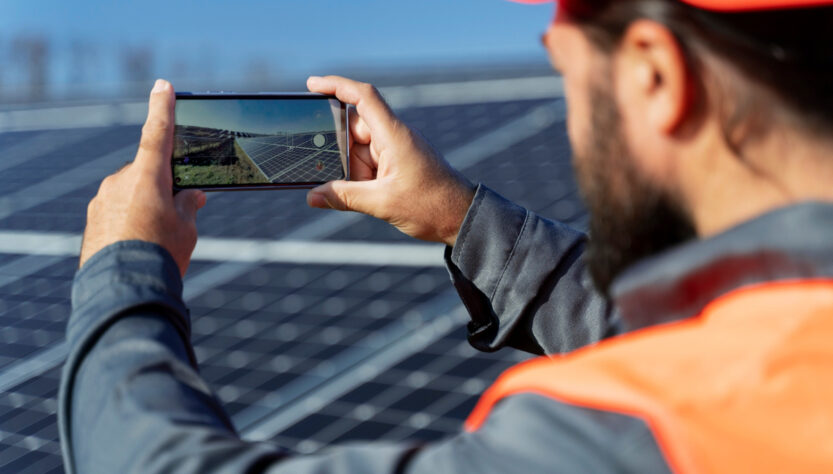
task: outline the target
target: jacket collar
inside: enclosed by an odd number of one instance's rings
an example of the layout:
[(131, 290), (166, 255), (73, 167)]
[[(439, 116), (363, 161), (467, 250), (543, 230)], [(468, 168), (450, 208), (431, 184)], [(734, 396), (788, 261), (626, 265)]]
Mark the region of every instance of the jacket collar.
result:
[(611, 292), (627, 331), (695, 316), (711, 301), (742, 286), (779, 280), (833, 277), (833, 204), (808, 202), (775, 210), (707, 239), (692, 241), (642, 261), (629, 268), (614, 281)]

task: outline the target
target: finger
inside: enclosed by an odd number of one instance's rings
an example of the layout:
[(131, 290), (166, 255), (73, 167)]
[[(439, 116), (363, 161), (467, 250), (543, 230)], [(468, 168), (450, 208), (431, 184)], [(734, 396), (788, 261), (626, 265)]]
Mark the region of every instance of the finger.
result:
[(396, 118), (392, 111), (374, 86), (338, 76), (327, 76), (323, 77), (311, 76), (307, 82), (307, 86), (310, 91), (325, 94), (334, 95), (341, 101), (355, 105), (358, 113), (371, 130), (387, 130)]
[(350, 179), (356, 181), (364, 181), (376, 178), (377, 167), (371, 156), (369, 145), (363, 145), (357, 144), (352, 147), (350, 151), (351, 164), (350, 169)]
[(307, 202), (309, 206), (319, 208), (327, 208), (345, 211), (356, 211), (377, 217), (381, 211), (379, 203), (378, 181), (348, 181), (338, 180), (329, 182), (311, 190), (307, 195)]
[(171, 181), (170, 162), (173, 146), (175, 97), (173, 87), (166, 81), (158, 79), (151, 91), (148, 108), (148, 115), (142, 133), (139, 149), (134, 163), (144, 168), (151, 170), (164, 180)]
[(371, 140), (371, 136), (370, 129), (358, 114), (355, 108), (351, 107), (349, 110), (350, 118), (349, 116), (350, 131), (353, 138), (356, 142), (363, 144), (368, 144)]
[(174, 202), (176, 207), (185, 220), (192, 221), (196, 219), (197, 211), (205, 205), (207, 197), (203, 191), (194, 189), (182, 190), (174, 196)]

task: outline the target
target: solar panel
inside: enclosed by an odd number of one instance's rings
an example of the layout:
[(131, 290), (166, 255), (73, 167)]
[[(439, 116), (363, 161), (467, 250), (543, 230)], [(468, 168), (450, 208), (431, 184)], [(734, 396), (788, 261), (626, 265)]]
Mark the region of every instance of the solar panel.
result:
[(343, 177), (344, 173), (335, 133), (306, 133), (246, 138), (237, 138), (236, 141), (263, 174), (272, 182), (298, 183), (326, 181)]

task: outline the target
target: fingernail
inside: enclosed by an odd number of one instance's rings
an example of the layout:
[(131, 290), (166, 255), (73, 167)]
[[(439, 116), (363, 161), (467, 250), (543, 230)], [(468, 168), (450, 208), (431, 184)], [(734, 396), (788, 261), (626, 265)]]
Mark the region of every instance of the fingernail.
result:
[(167, 86), (167, 82), (161, 79), (157, 79), (153, 87), (152, 92), (161, 92), (165, 90)]
[(318, 76), (309, 76), (308, 79), (308, 84), (313, 84), (319, 80), (322, 79)]

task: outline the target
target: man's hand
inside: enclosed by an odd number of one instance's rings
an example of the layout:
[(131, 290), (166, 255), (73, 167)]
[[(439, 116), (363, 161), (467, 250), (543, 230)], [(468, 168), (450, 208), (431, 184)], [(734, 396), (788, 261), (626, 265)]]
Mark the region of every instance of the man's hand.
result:
[(150, 95), (148, 116), (144, 126), (138, 152), (133, 162), (114, 174), (104, 179), (96, 195), (88, 206), (87, 221), (81, 252), (80, 267), (98, 251), (115, 242), (136, 239), (158, 244), (170, 252), (179, 267), (181, 275), (185, 275), (197, 238), (196, 213), (205, 203), (207, 196), (200, 190), (186, 190), (173, 195), (172, 187), (171, 158), (173, 145), (175, 96), (171, 83), (158, 79)]
[(385, 220), (406, 234), (421, 239), (454, 245), (460, 227), (474, 196), (474, 186), (458, 173), (415, 132), (402, 123), (393, 113), (373, 86), (335, 76), (309, 77), (307, 85), (310, 91), (334, 95), (343, 102), (355, 105), (355, 113), (350, 118), (350, 181), (333, 181), (311, 190), (307, 197), (308, 204), (313, 207), (358, 211)]

